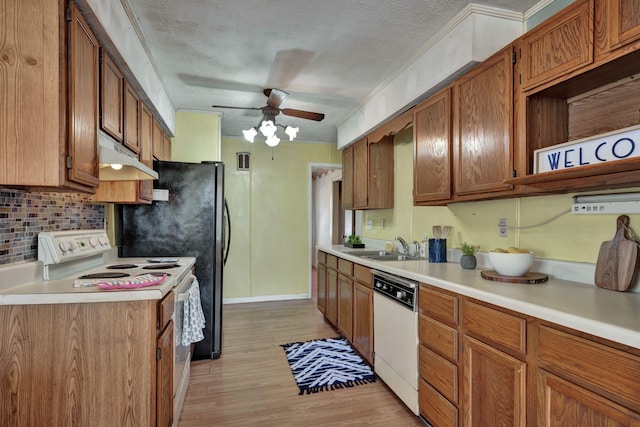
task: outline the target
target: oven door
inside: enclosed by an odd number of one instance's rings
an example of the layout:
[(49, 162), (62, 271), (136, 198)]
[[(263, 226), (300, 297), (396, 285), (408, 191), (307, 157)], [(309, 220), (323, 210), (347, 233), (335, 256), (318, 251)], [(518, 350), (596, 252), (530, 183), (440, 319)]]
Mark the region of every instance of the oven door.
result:
[(181, 411), (188, 385), (190, 372), (191, 345), (183, 346), (182, 341), (184, 317), (184, 307), (188, 300), (189, 295), (188, 291), (196, 277), (189, 273), (174, 289), (175, 297), (174, 322), (174, 391), (174, 419), (179, 419), (179, 415)]

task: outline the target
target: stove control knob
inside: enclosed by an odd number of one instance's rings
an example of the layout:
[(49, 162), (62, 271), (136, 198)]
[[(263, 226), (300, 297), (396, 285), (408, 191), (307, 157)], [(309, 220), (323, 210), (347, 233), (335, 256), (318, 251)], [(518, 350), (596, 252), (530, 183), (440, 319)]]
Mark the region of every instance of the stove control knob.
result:
[(406, 292), (402, 291), (397, 291), (396, 296), (399, 299), (404, 299), (406, 296)]
[(98, 239), (99, 243), (101, 246), (105, 246), (108, 245), (108, 241), (105, 237), (101, 236)]
[(98, 244), (98, 240), (94, 237), (93, 237), (89, 239), (89, 243), (91, 247), (95, 248)]
[(69, 245), (67, 241), (60, 241), (58, 245), (63, 254), (64, 254), (71, 249), (70, 248)]
[(70, 251), (72, 252), (78, 248), (78, 247), (75, 242), (71, 241), (70, 240), (69, 245)]

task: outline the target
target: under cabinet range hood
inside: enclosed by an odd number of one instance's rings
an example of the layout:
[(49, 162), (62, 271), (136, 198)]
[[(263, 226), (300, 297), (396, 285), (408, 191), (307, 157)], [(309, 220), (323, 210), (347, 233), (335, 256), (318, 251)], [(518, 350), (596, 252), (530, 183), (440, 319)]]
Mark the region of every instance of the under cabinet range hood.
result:
[(158, 173), (152, 169), (140, 162), (135, 154), (122, 145), (115, 142), (107, 135), (100, 131), (98, 136), (99, 140), (99, 167), (100, 165), (99, 178), (100, 181), (118, 181), (149, 180), (158, 179)]

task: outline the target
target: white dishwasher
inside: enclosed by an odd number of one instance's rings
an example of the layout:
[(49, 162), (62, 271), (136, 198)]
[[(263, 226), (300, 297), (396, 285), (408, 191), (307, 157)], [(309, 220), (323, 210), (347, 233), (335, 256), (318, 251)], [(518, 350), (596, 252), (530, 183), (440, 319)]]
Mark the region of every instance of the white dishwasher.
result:
[(374, 277), (373, 297), (374, 309), (374, 371), (415, 414), (419, 416), (418, 391), (419, 368), (418, 363), (418, 314), (417, 310), (418, 284), (410, 280), (372, 269)]

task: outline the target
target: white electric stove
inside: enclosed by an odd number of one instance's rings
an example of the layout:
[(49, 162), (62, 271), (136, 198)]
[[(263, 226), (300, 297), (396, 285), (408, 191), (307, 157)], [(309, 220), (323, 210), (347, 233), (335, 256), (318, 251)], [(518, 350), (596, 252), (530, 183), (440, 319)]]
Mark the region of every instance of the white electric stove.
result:
[[(28, 304), (94, 302), (127, 300), (160, 299), (189, 275), (196, 259), (192, 257), (158, 258), (119, 258), (115, 255), (116, 251), (111, 245), (105, 230), (73, 230), (71, 231), (41, 232), (38, 236), (38, 261), (13, 264), (0, 267), (0, 304)], [(78, 281), (88, 284), (95, 279), (133, 281), (140, 275), (150, 275), (165, 278), (160, 284), (132, 289), (103, 290), (95, 286), (78, 286)]]

